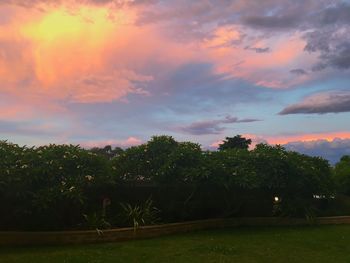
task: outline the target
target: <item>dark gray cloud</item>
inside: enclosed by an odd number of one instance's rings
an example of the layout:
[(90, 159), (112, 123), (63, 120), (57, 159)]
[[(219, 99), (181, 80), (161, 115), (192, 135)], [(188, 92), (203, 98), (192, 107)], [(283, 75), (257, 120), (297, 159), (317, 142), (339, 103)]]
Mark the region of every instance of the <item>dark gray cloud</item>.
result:
[(314, 71), (322, 70), (328, 67), (345, 70), (350, 68), (350, 26), (342, 27), (338, 28), (334, 26), (329, 28), (320, 30), (313, 31), (308, 33), (304, 36), (307, 41), (307, 45), (305, 46), (305, 50), (311, 53), (318, 52), (320, 61), (313, 67)]
[(261, 121), (260, 119), (246, 118), (240, 119), (236, 117), (234, 117), (227, 115), (229, 116), (227, 116), (223, 119), (220, 121), (223, 123), (247, 123), (252, 122)]
[(304, 75), (308, 74), (304, 69), (296, 68), (298, 69), (294, 69), (290, 70), (290, 73), (297, 75)]
[(187, 126), (181, 127), (177, 130), (183, 131), (182, 132), (194, 135), (216, 134), (220, 134), (225, 128), (220, 126), (221, 122), (219, 121), (211, 120), (209, 121), (203, 121), (195, 122)]
[(280, 29), (287, 29), (296, 27), (300, 22), (300, 18), (299, 16), (295, 14), (296, 15), (284, 16), (254, 16), (246, 17), (242, 19), (243, 24), (253, 27), (259, 28)]
[(260, 121), (261, 120), (255, 119), (240, 119), (236, 117), (228, 116), (225, 117), (225, 118), (217, 120), (210, 120), (194, 122), (189, 125), (178, 128), (180, 131), (193, 135), (200, 135), (215, 134), (219, 134), (226, 129), (226, 128), (222, 126), (223, 124), (244, 123)]
[(324, 9), (310, 17), (310, 24), (309, 29), (312, 30), (304, 34), (304, 38), (307, 43), (305, 47), (305, 51), (318, 54), (319, 56), (319, 62), (313, 66), (312, 71), (319, 71), (330, 68), (346, 70), (350, 68), (350, 3), (346, 2), (340, 1)]
[(318, 140), (306, 142), (292, 142), (283, 146), (289, 150), (295, 151), (312, 156), (317, 156), (322, 157), (330, 161), (331, 164), (334, 164), (338, 162), (342, 156), (346, 155), (350, 155), (350, 139), (335, 139), (332, 141), (322, 140)]
[(244, 48), (247, 50), (251, 50), (256, 52), (257, 53), (265, 53), (270, 52), (270, 48), (269, 47), (263, 48), (261, 48), (251, 47), (248, 46)]
[(345, 2), (341, 2), (341, 3), (329, 7), (325, 9), (324, 10), (321, 14), (319, 19), (321, 24), (326, 25), (334, 24), (339, 23), (349, 23), (350, 25), (350, 4)]
[(329, 66), (340, 69), (349, 69), (350, 67), (350, 43), (343, 43), (339, 45), (338, 44), (336, 48), (335, 49), (320, 56), (320, 57), (323, 61), (323, 65)]
[(300, 18), (305, 17), (305, 15), (323, 8), (328, 4), (333, 2), (329, 0), (319, 0), (297, 1), (292, 2), (288, 0), (271, 0), (261, 1), (258, 3), (254, 0), (239, 0), (235, 1), (219, 0), (196, 1), (174, 0), (172, 1), (160, 1), (155, 5), (151, 5), (149, 10), (146, 10), (139, 18), (139, 23), (155, 23), (167, 21), (197, 21), (198, 25), (211, 23), (226, 24), (233, 24), (246, 23), (259, 26), (264, 26), (276, 28), (277, 27), (289, 27), (301, 22)]
[[(239, 26), (243, 31), (244, 39), (240, 39), (241, 43), (235, 43), (235, 45), (246, 45), (249, 49), (259, 53), (269, 52), (269, 48), (250, 48), (251, 37), (256, 38), (257, 31), (261, 31), (262, 35), (257, 38), (268, 38), (276, 34), (291, 34), (298, 31), (306, 42), (305, 51), (319, 55), (319, 62), (312, 67), (312, 71), (319, 71), (327, 68), (350, 69), (350, 3), (346, 1), (319, 0), (299, 1), (275, 0), (261, 1), (257, 5), (256, 1), (242, 0), (234, 1), (217, 0), (219, 1), (208, 0), (210, 1), (169, 1), (154, 3), (138, 17), (137, 24), (141, 25), (151, 23), (162, 23), (163, 27), (177, 40), (187, 40), (195, 38), (201, 40), (210, 38), (214, 29), (218, 26), (227, 25)], [(249, 32), (254, 32), (252, 37)]]
[(277, 11), (267, 15), (263, 15), (258, 13), (252, 16), (243, 16), (241, 20), (244, 25), (269, 33), (291, 30), (301, 32), (306, 42), (305, 51), (311, 53), (315, 53), (319, 55), (319, 62), (312, 67), (312, 71), (318, 71), (330, 68), (345, 70), (350, 69), (350, 3), (345, 1), (319, 1), (318, 5), (310, 2), (307, 4), (297, 1), (294, 6), (290, 6), (285, 3), (281, 4)]
[[(260, 38), (267, 38), (275, 34), (299, 32), (306, 41), (305, 51), (319, 55), (319, 62), (312, 67), (313, 71), (319, 71), (327, 68), (344, 69), (350, 69), (350, 50), (348, 46), (350, 42), (350, 3), (346, 1), (318, 0), (301, 1), (271, 0), (258, 2), (246, 0), (230, 1), (220, 0), (216, 1), (211, 0), (207, 1), (166, 1), (153, 4), (138, 17), (137, 23), (141, 25), (151, 23), (162, 23), (167, 32), (172, 32), (173, 37), (177, 39), (211, 39), (212, 29), (222, 25), (237, 25), (244, 29), (242, 33), (246, 36), (239, 44), (249, 45), (249, 30), (253, 28), (256, 37), (256, 31), (260, 31), (264, 34)], [(258, 53), (269, 52), (267, 48), (252, 49)]]
[(279, 113), (280, 115), (295, 114), (320, 114), (331, 113), (350, 112), (350, 91), (332, 91), (330, 92), (325, 92), (317, 93), (307, 97), (302, 101), (298, 103), (290, 105), (284, 109)]

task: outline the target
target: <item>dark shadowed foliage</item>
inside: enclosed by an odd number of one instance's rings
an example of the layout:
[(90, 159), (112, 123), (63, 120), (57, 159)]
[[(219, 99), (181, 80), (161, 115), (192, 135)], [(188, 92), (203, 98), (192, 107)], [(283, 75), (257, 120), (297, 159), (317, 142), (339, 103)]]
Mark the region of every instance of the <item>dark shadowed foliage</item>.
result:
[[(305, 155), (285, 150), (282, 146), (257, 145), (254, 150), (248, 151), (251, 140), (238, 136), (226, 139), (220, 151), (203, 151), (198, 144), (190, 142), (178, 142), (169, 136), (154, 136), (147, 143), (114, 153), (111, 147), (90, 151), (71, 145), (52, 145), (35, 148), (22, 147), (4, 141), (0, 142), (0, 204), (3, 212), (0, 221), (0, 229), (5, 230), (16, 230), (29, 229), (44, 230), (90, 228), (103, 228), (117, 226), (149, 224), (155, 222), (174, 222), (208, 218), (242, 216), (270, 216), (275, 215), (304, 217), (317, 215), (327, 208), (323, 204), (322, 211), (318, 211), (319, 203), (313, 196), (321, 196), (325, 200), (335, 192), (333, 178), (342, 185), (341, 192), (348, 195), (347, 180), (348, 160), (345, 156), (335, 169), (335, 176), (331, 177), (331, 168), (325, 159)], [(280, 199), (274, 203), (275, 196)]]
[(219, 144), (219, 149), (220, 151), (230, 149), (236, 149), (234, 148), (241, 149), (245, 149), (247, 150), (252, 141), (250, 140), (252, 139), (247, 139), (241, 136), (241, 135), (237, 135), (233, 137), (226, 137), (222, 144)]

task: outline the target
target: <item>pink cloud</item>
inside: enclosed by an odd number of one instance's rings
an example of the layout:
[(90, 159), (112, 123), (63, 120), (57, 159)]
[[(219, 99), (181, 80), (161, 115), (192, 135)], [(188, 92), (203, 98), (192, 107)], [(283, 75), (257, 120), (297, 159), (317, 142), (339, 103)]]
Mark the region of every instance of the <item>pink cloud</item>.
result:
[(216, 141), (210, 144), (209, 147), (211, 149), (215, 150), (219, 148), (219, 145), (223, 143), (223, 140), (218, 140), (220, 141)]
[[(251, 34), (248, 29), (235, 25), (217, 27), (205, 38), (194, 38), (187, 41), (177, 41), (167, 35), (157, 23), (141, 26), (133, 24), (144, 7), (138, 6), (113, 9), (110, 5), (93, 6), (76, 3), (70, 7), (61, 4), (47, 5), (42, 9), (7, 6), (13, 15), (0, 29), (0, 80), (2, 84), (0, 91), (11, 94), (20, 101), (25, 101), (25, 112), (37, 112), (37, 108), (42, 108), (45, 112), (63, 110), (61, 102), (88, 103), (96, 103), (125, 101), (128, 94), (143, 96), (152, 95), (148, 89), (157, 76), (147, 74), (150, 62), (161, 66), (168, 72), (184, 64), (195, 63), (214, 63), (214, 73), (223, 73), (235, 78), (241, 78), (262, 86), (274, 88), (286, 87), (306, 80), (309, 76), (290, 76), (289, 72), (281, 74), (279, 70), (281, 66), (295, 68), (299, 67), (301, 53), (305, 44), (298, 35), (276, 39), (262, 38), (249, 41), (250, 50), (246, 48), (246, 44), (242, 44), (246, 37), (244, 30)], [(17, 114), (19, 111), (10, 106), (3, 117)], [(253, 50), (267, 48), (271, 51), (267, 53), (258, 53)], [(236, 65), (232, 65), (232, 61), (242, 61)]]
[(143, 141), (140, 139), (136, 137), (129, 137), (125, 140), (110, 140), (92, 141), (88, 141), (80, 143), (81, 146), (85, 148), (102, 147), (106, 146), (107, 145), (116, 146), (124, 148), (127, 148), (132, 146), (136, 146), (142, 144)]
[(308, 142), (320, 140), (325, 140), (329, 142), (334, 140), (335, 139), (350, 139), (350, 132), (326, 132), (322, 133), (313, 133), (289, 135), (275, 135), (277, 136), (267, 135), (245, 134), (244, 137), (251, 138), (255, 144), (262, 142), (266, 142), (270, 144), (281, 144), (281, 145), (293, 142)]
[[(313, 144), (318, 141), (325, 141), (332, 142), (338, 139), (350, 139), (350, 132), (328, 132), (323, 133), (313, 133), (294, 135), (278, 135), (274, 136), (270, 135), (245, 134), (241, 136), (252, 139), (252, 143), (250, 148), (254, 148), (256, 144), (263, 143), (267, 143), (273, 145), (279, 144), (282, 145), (290, 143), (301, 142)], [(223, 140), (218, 140), (209, 145), (209, 149), (217, 149)]]
[(304, 142), (320, 140), (332, 141), (337, 138), (342, 139), (349, 139), (350, 137), (350, 132), (326, 132), (324, 133), (313, 133), (296, 135), (284, 136), (268, 136), (264, 137), (269, 143), (274, 144), (286, 144), (292, 142), (300, 141)]
[[(16, 8), (16, 17), (20, 18), (5, 26), (0, 29), (0, 79), (3, 84), (0, 90), (13, 93), (20, 97), (24, 87), (29, 92), (38, 94), (51, 101), (60, 100), (89, 103), (108, 102), (121, 99), (130, 93), (145, 95), (149, 93), (134, 83), (146, 83), (152, 81), (152, 76), (141, 74), (127, 66), (125, 58), (121, 61), (119, 57), (113, 57), (118, 64), (111, 65), (108, 60), (113, 54), (118, 45), (111, 46), (126, 36), (120, 28), (121, 24), (113, 23), (108, 17), (108, 10), (103, 7), (90, 8), (81, 6), (78, 13), (72, 14), (62, 8), (52, 8), (42, 13), (32, 9)], [(91, 16), (91, 23), (86, 21), (85, 16)]]
[[(242, 79), (256, 85), (272, 88), (290, 87), (311, 80), (311, 74), (296, 75), (290, 73), (290, 69), (303, 68), (309, 69), (316, 59), (318, 54), (309, 54), (304, 52), (305, 41), (299, 33), (288, 33), (272, 34), (264, 36), (259, 32), (244, 25), (219, 23), (211, 25), (199, 19), (218, 19), (223, 11), (231, 16), (234, 11), (250, 10), (255, 4), (240, 1), (233, 3), (226, 8), (220, 8), (207, 16), (205, 9), (210, 9), (210, 4), (196, 4), (182, 5), (181, 13), (176, 9), (170, 8), (170, 13), (159, 13), (159, 19), (166, 22), (134, 23), (146, 13), (143, 5), (137, 5), (137, 1), (117, 1), (120, 5), (112, 6), (115, 1), (66, 1), (73, 4), (69, 6), (60, 1), (45, 6), (44, 1), (9, 1), (15, 3), (23, 2), (36, 8), (25, 8), (15, 5), (2, 5), (1, 16), (6, 8), (11, 15), (11, 19), (2, 19), (0, 23), (0, 100), (0, 119), (33, 119), (57, 115), (62, 116), (79, 126), (78, 113), (67, 109), (86, 105), (70, 105), (74, 103), (114, 103), (125, 102), (130, 94), (145, 98), (152, 95), (152, 84), (159, 79), (164, 80), (162, 94), (172, 95), (168, 88), (167, 78), (184, 65), (205, 63), (213, 66), (213, 71), (226, 77)], [(296, 136), (278, 137), (267, 136), (266, 140), (272, 143), (285, 142), (300, 138)], [(100, 141), (101, 145), (107, 143), (125, 145), (134, 143), (130, 141)], [(177, 19), (178, 27), (167, 26)], [(192, 22), (184, 28), (182, 22)], [(191, 21), (195, 16), (199, 21)], [(182, 34), (188, 29), (188, 35)], [(90, 5), (97, 2), (101, 5)], [(11, 101), (7, 101), (7, 97), (11, 97)], [(34, 3), (40, 3), (37, 7)]]
[[(318, 59), (315, 55), (306, 54), (304, 50), (306, 43), (302, 38), (300, 34), (288, 35), (288, 34), (276, 36), (264, 37), (258, 37), (253, 40), (249, 40), (246, 34), (257, 35), (258, 33), (252, 30), (236, 26), (236, 35), (229, 40), (223, 38), (220, 42), (229, 44), (210, 49), (206, 51), (211, 60), (215, 62), (215, 72), (222, 74), (227, 74), (232, 77), (244, 79), (259, 86), (263, 86), (269, 88), (285, 88), (292, 87), (296, 85), (310, 80), (312, 76), (306, 75), (302, 75), (296, 76), (290, 73), (286, 68), (307, 68)], [(266, 50), (266, 52), (257, 52), (257, 50)], [(207, 49), (206, 42), (202, 47)]]
[(10, 93), (19, 98), (28, 95), (23, 93), (24, 87), (27, 92), (43, 98), (51, 104), (56, 104), (60, 101), (83, 103), (94, 103), (120, 101), (125, 101), (128, 94), (137, 94), (141, 96), (151, 95), (147, 88), (155, 77), (141, 72), (147, 71), (150, 61), (166, 66), (169, 70), (189, 61), (200, 61), (203, 56), (183, 43), (177, 43), (166, 37), (155, 27), (138, 27), (127, 21), (135, 15), (132, 10), (115, 11), (113, 20), (110, 16), (110, 9), (102, 6), (92, 8), (83, 4), (75, 6), (74, 10), (67, 10), (61, 6), (47, 6), (44, 12), (33, 9), (25, 9), (18, 7), (12, 7), (15, 14), (10, 23), (0, 29), (0, 80), (2, 84), (0, 91)]
[[(90, 75), (83, 78), (77, 81), (75, 85), (73, 83), (74, 91), (70, 96), (69, 100), (73, 102), (86, 103), (111, 102), (122, 98), (131, 93), (143, 95), (149, 95), (149, 92), (143, 89), (136, 86), (133, 82), (140, 82), (147, 83), (154, 79), (150, 76), (141, 75), (129, 70), (123, 70), (121, 71), (114, 72), (110, 75)], [(124, 89), (120, 89), (121, 86)]]

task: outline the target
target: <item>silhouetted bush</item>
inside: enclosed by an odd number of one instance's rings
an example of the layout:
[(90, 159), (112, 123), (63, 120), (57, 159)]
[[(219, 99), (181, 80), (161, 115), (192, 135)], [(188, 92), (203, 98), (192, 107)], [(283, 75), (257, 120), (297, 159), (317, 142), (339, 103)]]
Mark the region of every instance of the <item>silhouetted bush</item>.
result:
[[(1, 209), (0, 226), (2, 230), (19, 229), (68, 229), (80, 227), (92, 227), (107, 224), (101, 222), (114, 222), (118, 215), (125, 213), (128, 207), (133, 209), (139, 207), (151, 196), (153, 201), (151, 206), (159, 209), (159, 216), (163, 222), (170, 222), (219, 217), (246, 216), (270, 216), (274, 214), (285, 216), (312, 216), (323, 213), (320, 209), (331, 211), (330, 206), (335, 205), (336, 199), (326, 200), (336, 192), (334, 177), (340, 182), (348, 180), (343, 168), (348, 166), (340, 164), (336, 167), (334, 176), (328, 162), (322, 159), (287, 151), (283, 147), (260, 144), (253, 150), (230, 147), (216, 151), (203, 151), (198, 144), (187, 142), (178, 142), (169, 136), (155, 136), (147, 143), (124, 150), (107, 147), (88, 150), (72, 145), (51, 145), (32, 148), (9, 143), (5, 141), (0, 141), (0, 201)], [(103, 204), (104, 200), (111, 200), (111, 204), (106, 208)], [(315, 196), (321, 197), (327, 203), (323, 205)], [(342, 193), (348, 193), (346, 189), (342, 189)], [(274, 202), (274, 197), (278, 197), (278, 202)], [(119, 205), (124, 202), (124, 208)]]

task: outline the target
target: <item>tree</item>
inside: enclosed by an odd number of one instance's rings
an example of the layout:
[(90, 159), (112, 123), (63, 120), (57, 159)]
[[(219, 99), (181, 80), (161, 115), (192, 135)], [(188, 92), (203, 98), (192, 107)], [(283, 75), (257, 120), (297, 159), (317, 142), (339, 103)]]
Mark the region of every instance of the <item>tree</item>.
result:
[(202, 151), (199, 144), (194, 143), (190, 142), (178, 142), (177, 146), (164, 158), (165, 162), (159, 168), (157, 177), (155, 179), (159, 182), (166, 184), (174, 185), (176, 183), (192, 183), (198, 180), (201, 174), (200, 168), (202, 164)]
[(343, 156), (339, 162), (335, 165), (334, 172), (334, 177), (337, 187), (337, 188), (340, 193), (350, 195), (350, 157), (349, 155), (347, 156)]
[(226, 151), (208, 152), (204, 153), (205, 162), (205, 166), (207, 171), (207, 179), (210, 184), (215, 185), (222, 187), (229, 188), (233, 188), (252, 189), (258, 187), (258, 183), (256, 173), (254, 169), (253, 160), (250, 152), (245, 150), (240, 149), (236, 151)]
[(111, 159), (118, 156), (123, 153), (123, 149), (119, 147), (115, 147), (114, 150), (111, 145), (106, 145), (106, 146), (102, 148), (96, 147), (91, 148), (90, 151), (91, 152), (100, 155), (104, 156), (108, 159)]
[(313, 157), (294, 152), (288, 151), (279, 145), (275, 146), (271, 146), (266, 144), (258, 144), (251, 153), (254, 159), (253, 163), (258, 177), (260, 188), (265, 190), (274, 195), (277, 195), (280, 199), (278, 212), (283, 215), (294, 216), (315, 216), (316, 207), (313, 196), (316, 195), (328, 197), (333, 193), (333, 184), (331, 176), (331, 171), (329, 162), (319, 157)]
[(251, 139), (247, 139), (241, 136), (241, 135), (237, 135), (233, 137), (226, 137), (222, 144), (219, 144), (219, 149), (220, 151), (230, 149), (243, 149), (247, 150), (252, 142), (252, 140)]
[(17, 228), (30, 229), (56, 229), (75, 226), (80, 222), (81, 215), (86, 206), (93, 206), (94, 198), (91, 198), (91, 193), (96, 193), (107, 186), (115, 186), (111, 174), (108, 160), (102, 156), (73, 145), (50, 145), (30, 148), (0, 141), (0, 186), (0, 205), (5, 213), (0, 219), (0, 225)]
[(113, 165), (112, 169), (115, 170), (116, 175), (119, 180), (134, 181), (151, 181), (163, 184), (171, 184), (196, 180), (200, 172), (198, 172), (202, 159), (202, 152), (199, 144), (188, 142), (177, 142), (170, 136), (153, 136), (147, 143), (126, 149), (123, 154), (112, 160)]

